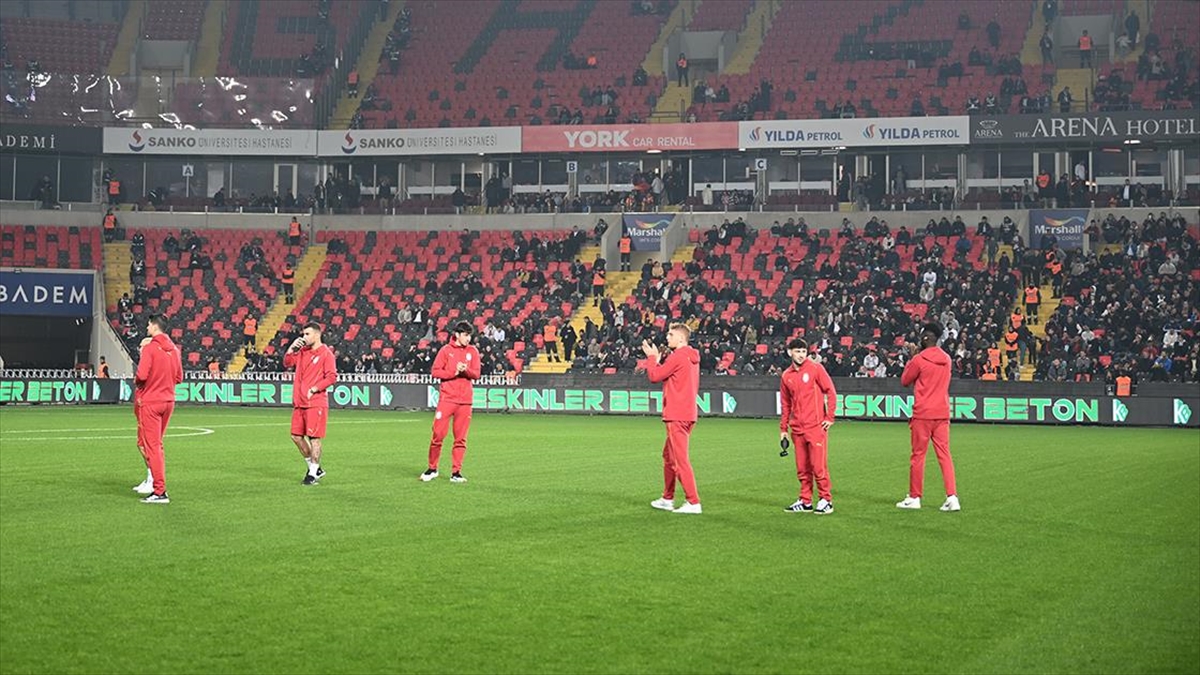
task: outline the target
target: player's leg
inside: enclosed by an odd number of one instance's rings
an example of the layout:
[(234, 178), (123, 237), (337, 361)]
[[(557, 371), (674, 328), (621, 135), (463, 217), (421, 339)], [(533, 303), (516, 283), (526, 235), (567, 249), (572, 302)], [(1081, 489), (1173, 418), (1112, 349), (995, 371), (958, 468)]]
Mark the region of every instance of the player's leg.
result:
[(142, 404), (140, 414), (141, 423), (143, 430), (143, 441), (147, 462), (151, 471), (153, 487), (153, 494), (148, 497), (162, 496), (166, 494), (165, 481), (165, 463), (163, 453), (163, 442), (162, 435), (163, 425), (162, 420), (165, 404)]
[(667, 432), (663, 450), (663, 468), (664, 486), (662, 498), (669, 501), (673, 501), (677, 479), (676, 467), (672, 445), (673, 438), (670, 432), (670, 423), (665, 423)]
[(309, 469), (305, 479), (305, 483), (318, 481), (324, 474), (321, 464), (322, 450), (323, 446), (322, 441), (326, 434), (328, 415), (328, 408), (322, 407), (305, 408), (305, 439), (309, 448)]
[(798, 481), (800, 485), (798, 500), (805, 505), (812, 505), (812, 473), (811, 452), (805, 434), (793, 432), (794, 451)]
[(812, 430), (806, 430), (805, 435), (807, 441), (810, 467), (817, 490), (819, 498), (827, 502), (832, 502), (828, 464), (828, 433), (820, 427)]
[(440, 458), (443, 442), (450, 428), (449, 412), (453, 410), (453, 406), (446, 402), (439, 401), (432, 424), (432, 434), (428, 457), (428, 469), (421, 475), (422, 480), (427, 481), (437, 477)]
[(290, 428), (291, 438), (299, 451), (306, 464), (306, 478), (312, 465), (311, 456), (311, 449), (306, 434), (306, 416), (305, 409), (299, 408), (293, 408), (291, 423)]
[(930, 438), (930, 426), (927, 420), (914, 420), (910, 421), (911, 450), (910, 467), (910, 481), (909, 496), (918, 500), (923, 494), (923, 485), (926, 455)]
[(466, 482), (460, 473), (467, 448), (467, 441), (472, 415), (472, 405), (461, 404), (455, 407), (453, 414), (453, 425), (454, 441), (452, 449), (452, 482)]
[(961, 508), (957, 496), (955, 470), (949, 444), (949, 430), (950, 424), (948, 420), (940, 420), (933, 424), (931, 431), (931, 437), (938, 463), (942, 473), (947, 500), (941, 509), (945, 511), (956, 511)]
[[(693, 470), (690, 463), (689, 448), (690, 434), (694, 426), (695, 422), (671, 421), (667, 422), (668, 433), (671, 437), (671, 449), (674, 461), (675, 469), (679, 482), (683, 488), (687, 504), (698, 507), (700, 503)], [(676, 512), (693, 513), (699, 513), (699, 509), (691, 510), (681, 506)]]

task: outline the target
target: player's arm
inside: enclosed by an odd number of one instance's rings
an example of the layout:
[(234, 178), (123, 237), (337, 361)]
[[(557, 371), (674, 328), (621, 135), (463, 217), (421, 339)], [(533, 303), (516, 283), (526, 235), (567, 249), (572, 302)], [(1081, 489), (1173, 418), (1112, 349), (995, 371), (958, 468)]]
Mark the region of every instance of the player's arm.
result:
[(667, 379), (682, 367), (684, 360), (682, 357), (672, 358), (673, 354), (666, 356), (662, 363), (656, 363), (652, 358), (647, 365), (647, 372), (650, 382), (655, 383), (661, 382)]
[(313, 389), (317, 392), (325, 391), (335, 383), (337, 379), (337, 373), (332, 353), (330, 353), (329, 358), (323, 359), (322, 364), (322, 368), (319, 379), (313, 385)]
[(176, 385), (180, 384), (183, 380), (183, 374), (181, 353), (177, 351), (175, 358), (172, 359), (173, 381)]
[(143, 346), (139, 354), (139, 360), (135, 376), (135, 382), (139, 383), (143, 383), (147, 381), (153, 369), (153, 352), (146, 351), (146, 346)]
[(819, 389), (825, 397), (824, 409), (825, 413), (822, 423), (823, 428), (828, 429), (834, 422), (835, 413), (837, 402), (837, 395), (835, 387), (831, 379), (826, 370), (822, 367), (817, 381), (817, 385)]
[(472, 349), (473, 354), (473, 358), (467, 362), (464, 374), (469, 380), (476, 380), (480, 378), (481, 374), (481, 358), (477, 349)]
[(289, 350), (290, 351), (285, 352), (283, 363), (284, 367), (290, 370), (296, 369), (299, 357), (297, 352)]
[(792, 403), (792, 394), (784, 378), (781, 378), (780, 393), (781, 417), (780, 424), (781, 438), (786, 438), (789, 429)]
[(448, 349), (443, 347), (436, 356), (431, 371), (431, 376), (439, 379), (446, 380), (452, 379), (458, 375), (455, 368), (450, 365), (449, 358)]
[(914, 358), (909, 361), (901, 375), (901, 385), (907, 387), (912, 386), (915, 382), (920, 372), (920, 368), (915, 358)]

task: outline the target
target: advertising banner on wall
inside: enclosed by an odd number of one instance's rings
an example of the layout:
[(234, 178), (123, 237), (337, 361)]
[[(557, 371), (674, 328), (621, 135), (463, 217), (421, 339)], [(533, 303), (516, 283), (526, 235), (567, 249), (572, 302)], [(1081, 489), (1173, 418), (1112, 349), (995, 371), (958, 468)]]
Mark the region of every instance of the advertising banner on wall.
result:
[(738, 147), (748, 149), (828, 148), (833, 147), (961, 145), (968, 144), (969, 119), (965, 116), (947, 116), (943, 117), (919, 117), (748, 121), (738, 123)]
[(1122, 143), (1127, 140), (1168, 140), (1195, 141), (1200, 139), (1200, 111), (1193, 109), (1073, 114), (978, 116), (971, 118), (971, 144), (1025, 144), (1079, 141), (1085, 142), (1108, 141)]
[(518, 153), (522, 150), (522, 127), (465, 127), (461, 128), (361, 130), (318, 132), (318, 150), (321, 157), (330, 157), (428, 155)]
[(102, 130), (97, 128), (12, 124), (5, 124), (0, 130), (0, 152), (16, 154), (99, 154), (102, 149)]
[(661, 249), (662, 236), (673, 221), (674, 216), (669, 214), (658, 214), (650, 213), (642, 214), (628, 213), (623, 215), (623, 224), (624, 230), (629, 236), (631, 240), (631, 246), (634, 251), (657, 251)]
[(38, 316), (83, 317), (91, 316), (93, 311), (94, 278), (91, 271), (52, 272), (20, 269), (0, 270), (0, 315), (15, 316)]
[(103, 133), (103, 153), (108, 154), (166, 155), (186, 156), (191, 155), (285, 156), (310, 157), (317, 154), (317, 132), (297, 130), (221, 129), (168, 129), (104, 128)]
[(549, 126), (523, 127), (521, 143), (523, 152), (611, 152), (656, 150), (671, 151), (737, 149), (737, 123), (729, 122), (712, 122), (708, 123), (636, 124)]
[[(1057, 245), (1066, 250), (1075, 249), (1082, 249), (1084, 242), (1084, 231), (1089, 213), (1089, 209), (1036, 209), (1030, 211), (1029, 219), (1030, 233), (1030, 246), (1035, 249), (1050, 248), (1046, 244), (1050, 241), (1056, 241)], [(1050, 240), (1048, 235), (1053, 235), (1054, 239)]]
[[(1183, 384), (1156, 394), (1120, 398), (1072, 393), (1072, 386), (1032, 394), (1030, 387), (997, 383), (995, 393), (951, 394), (951, 417), (957, 422), (1006, 423), (1049, 425), (1087, 425), (1200, 427), (1200, 395)], [(476, 411), (554, 413), (658, 415), (662, 410), (662, 391), (654, 387), (554, 386), (475, 386), (472, 403)], [(0, 404), (27, 403), (52, 404), (129, 403), (132, 395), (131, 380), (59, 379), (5, 379), (0, 372)], [(293, 386), (288, 382), (232, 380), (188, 380), (176, 387), (176, 401), (185, 404), (291, 407)], [(341, 409), (433, 409), (439, 400), (436, 385), (361, 383), (337, 383), (330, 391), (330, 406)], [(777, 419), (780, 409), (778, 390), (738, 388), (737, 378), (729, 378), (727, 390), (702, 386), (696, 402), (701, 415), (711, 417), (748, 417)], [(911, 417), (913, 401), (911, 394), (856, 391), (853, 380), (839, 379), (838, 418), (901, 421)]]

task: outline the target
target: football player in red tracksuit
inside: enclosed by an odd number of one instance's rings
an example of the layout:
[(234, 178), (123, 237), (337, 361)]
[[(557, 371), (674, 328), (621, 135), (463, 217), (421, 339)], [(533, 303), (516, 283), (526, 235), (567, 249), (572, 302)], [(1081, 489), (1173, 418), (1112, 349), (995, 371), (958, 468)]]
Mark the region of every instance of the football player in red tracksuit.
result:
[[(833, 424), (836, 405), (836, 390), (824, 367), (808, 357), (807, 343), (801, 339), (794, 339), (787, 346), (792, 363), (784, 372), (781, 379), (780, 398), (781, 406), (780, 439), (787, 439), (790, 426), (800, 488), (799, 499), (783, 510), (790, 512), (815, 512), (819, 514), (833, 513), (828, 470), (828, 430)], [(819, 499), (814, 510), (812, 498), (814, 481), (817, 488)]]
[(337, 381), (336, 356), (328, 346), (322, 343), (322, 327), (315, 323), (307, 323), (302, 330), (302, 335), (293, 342), (284, 356), (284, 368), (295, 370), (292, 395), (293, 401), (293, 414), (291, 424), (291, 437), (308, 465), (302, 484), (313, 485), (326, 474), (321, 466), (322, 440), (326, 434), (329, 411), (328, 390)]
[[(668, 346), (671, 351), (660, 362), (660, 351), (656, 345), (643, 341), (643, 351), (649, 361), (646, 366), (649, 379), (652, 383), (663, 382), (663, 408), (662, 419), (666, 427), (666, 440), (663, 451), (664, 489), (661, 498), (650, 503), (653, 508), (687, 514), (700, 514), (702, 509), (689, 456), (689, 438), (697, 419), (697, 399), (699, 388), (699, 353), (687, 344), (691, 331), (685, 324), (675, 323), (670, 326), (667, 337)], [(676, 481), (682, 485), (686, 500), (678, 509), (673, 506)]]
[(175, 403), (175, 388), (183, 379), (181, 353), (168, 335), (169, 323), (165, 316), (156, 314), (149, 317), (147, 324), (147, 337), (142, 340), (139, 361), (135, 377), (134, 405), (138, 426), (138, 444), (152, 477), (152, 492), (140, 501), (153, 504), (168, 504), (170, 500), (165, 487), (165, 466), (163, 439)]
[(912, 453), (910, 463), (910, 486), (908, 494), (896, 507), (903, 509), (919, 509), (923, 490), (925, 459), (930, 440), (932, 440), (943, 477), (947, 498), (941, 508), (942, 511), (959, 511), (961, 507), (956, 492), (955, 472), (949, 444), (950, 409), (949, 400), (949, 386), (951, 375), (951, 358), (937, 345), (944, 331), (939, 323), (928, 323), (923, 327), (921, 335), (921, 351), (917, 351), (917, 345), (908, 345), (914, 355), (901, 375), (901, 385), (914, 387), (914, 401), (910, 424)]
[(473, 325), (461, 320), (455, 327), (449, 343), (441, 348), (435, 358), (431, 372), (432, 376), (441, 380), (439, 399), (433, 423), (427, 470), (421, 474), (420, 479), (425, 482), (436, 479), (443, 442), (453, 420), (452, 474), (450, 479), (453, 484), (467, 482), (461, 472), (472, 414), (473, 392), (472, 382), (481, 376), (480, 353), (471, 344), (474, 332)]

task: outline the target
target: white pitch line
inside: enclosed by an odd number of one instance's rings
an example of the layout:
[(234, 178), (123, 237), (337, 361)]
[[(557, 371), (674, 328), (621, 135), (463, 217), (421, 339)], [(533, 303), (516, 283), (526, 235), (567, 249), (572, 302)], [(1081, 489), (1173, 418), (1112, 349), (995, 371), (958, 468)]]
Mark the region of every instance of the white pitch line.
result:
[[(136, 440), (136, 434), (129, 436), (125, 435), (113, 436), (43, 436), (21, 437), (3, 437), (7, 441), (39, 441), (62, 440), (84, 440), (97, 439), (120, 440)], [(191, 430), (191, 433), (167, 433), (163, 438), (180, 438), (210, 435), (216, 432), (212, 429), (202, 427), (178, 426), (172, 429), (184, 429)]]
[[(130, 427), (120, 427), (118, 428), (74, 428), (40, 429), (0, 430), (0, 438), (10, 440), (29, 440), (13, 438), (7, 434), (35, 434), (50, 433), (128, 431)], [(183, 428), (201, 428), (210, 429), (209, 433), (216, 429), (233, 428), (268, 427), (277, 427), (286, 426), (286, 424), (274, 423), (245, 423), (241, 424), (226, 424), (210, 425), (206, 427), (179, 427)], [(334, 425), (379, 424), (379, 422), (363, 420), (334, 421)], [(402, 420), (394, 420), (390, 423), (414, 423), (422, 420), (404, 419)]]

